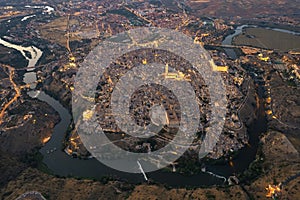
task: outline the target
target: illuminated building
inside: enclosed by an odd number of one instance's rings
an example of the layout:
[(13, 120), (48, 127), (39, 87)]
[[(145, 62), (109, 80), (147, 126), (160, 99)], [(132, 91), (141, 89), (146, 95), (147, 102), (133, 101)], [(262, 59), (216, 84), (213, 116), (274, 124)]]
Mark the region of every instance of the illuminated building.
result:
[(42, 142), (44, 144), (46, 144), (51, 138), (52, 137), (47, 137), (43, 139)]
[(183, 73), (179, 71), (177, 73), (175, 72), (169, 72), (168, 66), (169, 68), (168, 64), (166, 64), (165, 69), (165, 73), (162, 75), (167, 79), (171, 79), (181, 81), (185, 80), (186, 81), (191, 81), (191, 79)]
[(268, 110), (267, 109), (266, 114), (271, 115), (274, 113), (270, 110)]
[(143, 65), (146, 65), (147, 63), (147, 59), (143, 59), (142, 62)]
[(273, 186), (269, 185), (266, 189), (268, 192), (266, 196), (266, 197), (275, 199), (276, 195), (277, 197), (278, 195), (279, 194), (281, 190), (280, 188), (280, 184), (277, 186)]
[(228, 66), (217, 66), (214, 62), (212, 58), (210, 61), (209, 61), (212, 67), (213, 72), (214, 71), (221, 72), (228, 72)]
[(264, 57), (263, 54), (259, 54), (258, 57), (259, 59), (263, 61), (267, 62), (271, 59), (268, 57)]
[(86, 121), (91, 119), (94, 113), (95, 112), (91, 110), (87, 110), (83, 112), (83, 120)]

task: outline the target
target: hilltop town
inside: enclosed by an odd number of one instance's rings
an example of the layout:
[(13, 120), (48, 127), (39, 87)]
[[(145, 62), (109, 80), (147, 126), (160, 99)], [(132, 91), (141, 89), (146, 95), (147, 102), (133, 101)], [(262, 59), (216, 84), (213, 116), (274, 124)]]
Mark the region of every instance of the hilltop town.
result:
[[(222, 198), (239, 199), (255, 199), (268, 197), (297, 198), (299, 194), (299, 161), (300, 141), (299, 137), (300, 107), (299, 97), (300, 73), (300, 34), (298, 9), (292, 1), (266, 1), (258, 3), (253, 0), (246, 0), (238, 3), (233, 1), (175, 1), (165, 0), (137, 1), (121, 0), (112, 2), (105, 0), (70, 1), (56, 0), (55, 3), (44, 1), (25, 1), (17, 3), (4, 0), (0, 4), (0, 109), (0, 147), (1, 157), (0, 190), (0, 198), (24, 198), (32, 196), (54, 199), (103, 197), (107, 194), (120, 199), (126, 198), (133, 199), (138, 195), (142, 198), (157, 198), (163, 193), (168, 193), (176, 199), (218, 199)], [(71, 117), (65, 117), (52, 106), (58, 104), (72, 114), (72, 93), (76, 89), (74, 85), (76, 74), (87, 55), (101, 42), (119, 33), (141, 27), (167, 28), (181, 32), (190, 37), (194, 43), (206, 49), (211, 57), (210, 64), (211, 70), (220, 75), (224, 81), (227, 100), (227, 112), (224, 119), (225, 123), (218, 143), (205, 159), (199, 161), (198, 156), (199, 148), (206, 133), (210, 131), (211, 105), (206, 83), (189, 62), (177, 55), (160, 50), (146, 49), (125, 54), (109, 66), (103, 76), (99, 78), (97, 94), (84, 97), (87, 101), (96, 101), (95, 111), (87, 110), (82, 113), (82, 121), (88, 121), (95, 113), (100, 126), (108, 137), (118, 146), (128, 151), (144, 153), (154, 151), (163, 147), (174, 138), (180, 124), (181, 111), (178, 101), (172, 92), (163, 87), (147, 85), (142, 87), (131, 96), (130, 114), (137, 124), (142, 127), (152, 123), (151, 108), (161, 102), (166, 111), (164, 121), (166, 125), (156, 136), (149, 139), (142, 139), (130, 137), (117, 126), (110, 105), (111, 95), (120, 77), (133, 68), (151, 63), (158, 63), (164, 66), (160, 78), (189, 82), (195, 91), (201, 117), (196, 139), (186, 153), (176, 162), (164, 169), (164, 171), (187, 176), (204, 173), (211, 173), (227, 180), (225, 184), (205, 189), (168, 188), (168, 184), (154, 180), (140, 184), (129, 183), (120, 177), (105, 177), (100, 180), (87, 180), (70, 172), (70, 176), (57, 174), (60, 170), (52, 169), (43, 162), (43, 157), (49, 159), (57, 154), (75, 161), (93, 160), (89, 150), (96, 148), (84, 146), (77, 131), (77, 125)], [(66, 128), (57, 131), (62, 139), (57, 144), (47, 147), (53, 137), (56, 127), (62, 122)], [(39, 49), (42, 53), (34, 66), (28, 66), (38, 53)], [(30, 81), (25, 79), (24, 75), (33, 72), (36, 80)], [(48, 99), (48, 103), (39, 98), (40, 93)], [(226, 172), (218, 174), (219, 168), (224, 168)], [(68, 193), (69, 188), (75, 189), (74, 194)], [(22, 46), (24, 50), (18, 50), (15, 46)], [(87, 184), (86, 188), (81, 190), (83, 184)], [(59, 192), (59, 184), (64, 189)], [(250, 157), (244, 160), (240, 157)], [(282, 9), (286, 14), (282, 16)]]

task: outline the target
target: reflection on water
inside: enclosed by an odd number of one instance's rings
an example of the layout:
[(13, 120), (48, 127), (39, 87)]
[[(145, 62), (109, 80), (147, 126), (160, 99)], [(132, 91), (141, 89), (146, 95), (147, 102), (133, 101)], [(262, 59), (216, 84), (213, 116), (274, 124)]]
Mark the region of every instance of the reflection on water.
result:
[[(232, 45), (232, 42), (234, 38), (242, 33), (244, 28), (250, 28), (248, 27), (255, 28), (259, 27), (260, 26), (252, 25), (240, 25), (242, 26), (238, 26), (235, 30), (234, 33), (229, 35), (223, 40), (222, 45)], [(298, 32), (288, 30), (277, 28), (266, 27), (262, 27), (262, 28), (270, 30), (274, 30), (275, 31), (287, 33), (295, 35), (300, 35), (300, 33)], [(224, 48), (224, 50), (229, 58), (233, 59), (237, 59), (238, 57), (233, 48)]]
[[(222, 45), (232, 45), (233, 38), (237, 36), (242, 33), (243, 29), (247, 27), (249, 27), (249, 25), (241, 25), (243, 26), (238, 26), (235, 30), (235, 32), (233, 34), (229, 35), (223, 40)], [(237, 59), (238, 57), (235, 52), (233, 48), (224, 48), (224, 50), (229, 58), (233, 59)]]
[[(87, 177), (99, 179), (105, 176), (119, 177), (133, 183), (139, 183), (144, 181), (142, 174), (131, 174), (118, 171), (107, 167), (95, 159), (90, 159), (86, 160), (82, 159), (75, 159), (69, 156), (61, 150), (63, 140), (66, 132), (71, 121), (71, 115), (59, 102), (43, 92), (35, 90), (35, 83), (31, 89), (28, 93), (29, 96), (45, 102), (54, 108), (59, 114), (61, 120), (54, 128), (53, 134), (50, 140), (40, 151), (44, 157), (43, 161), (53, 173), (62, 176), (66, 176)], [(258, 137), (266, 126), (265, 118), (262, 116), (257, 119), (249, 128), (250, 141), (251, 147), (242, 149), (238, 157), (234, 160), (235, 164), (235, 171), (227, 164), (216, 166), (207, 166), (207, 172), (201, 172), (192, 176), (185, 176), (181, 174), (161, 170), (149, 173), (146, 175), (151, 179), (158, 182), (167, 184), (171, 186), (200, 186), (207, 185), (224, 184), (224, 177), (222, 176), (228, 177), (235, 173), (244, 171), (255, 158), (258, 140)], [(34, 46), (26, 47), (15, 45), (0, 39), (0, 43), (8, 47), (13, 48), (21, 52), (25, 59), (29, 61), (28, 67), (35, 66), (42, 55), (42, 51)], [(31, 84), (36, 81), (36, 74), (32, 69), (28, 69), (23, 79), (25, 83)], [(234, 34), (229, 36), (224, 40), (223, 44), (231, 44), (232, 38), (241, 33), (242, 29), (248, 25), (237, 27)], [(236, 57), (235, 52), (227, 48), (226, 53)], [(26, 55), (25, 51), (31, 52), (31, 59)], [(216, 175), (210, 172), (222, 175), (223, 176)]]

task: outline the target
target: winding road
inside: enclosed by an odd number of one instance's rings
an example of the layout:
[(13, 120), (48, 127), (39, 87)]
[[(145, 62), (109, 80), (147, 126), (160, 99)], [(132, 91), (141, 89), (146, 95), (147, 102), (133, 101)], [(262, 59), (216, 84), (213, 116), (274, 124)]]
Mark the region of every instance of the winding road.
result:
[(3, 118), (5, 114), (5, 112), (9, 107), (12, 104), (16, 101), (17, 101), (18, 97), (22, 96), (21, 95), (21, 93), (20, 89), (14, 81), (13, 79), (15, 70), (14, 68), (8, 65), (0, 65), (3, 67), (8, 69), (9, 71), (9, 79), (14, 89), (16, 94), (14, 96), (9, 102), (5, 104), (1, 110), (0, 115), (0, 126), (3, 122)]

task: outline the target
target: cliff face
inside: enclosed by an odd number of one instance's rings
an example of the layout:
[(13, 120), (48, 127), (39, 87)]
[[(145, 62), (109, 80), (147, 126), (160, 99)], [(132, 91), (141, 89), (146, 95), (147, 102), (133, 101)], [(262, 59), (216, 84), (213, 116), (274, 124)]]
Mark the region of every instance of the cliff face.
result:
[(56, 75), (53, 77), (46, 77), (48, 78), (46, 84), (44, 84), (42, 89), (48, 94), (58, 100), (63, 106), (69, 110), (71, 110), (71, 105), (72, 95), (70, 89), (66, 88), (65, 84), (61, 82), (58, 76)]
[(10, 116), (5, 117), (4, 123), (0, 127), (1, 132), (0, 137), (0, 188), (5, 185), (10, 181), (15, 179), (17, 177), (30, 165), (37, 165), (37, 154), (35, 154), (37, 148), (43, 146), (43, 140), (51, 136), (55, 125), (59, 121), (59, 117), (51, 107), (45, 103), (35, 100), (24, 100), (21, 104), (16, 103), (15, 107), (11, 110), (9, 110)]
[[(299, 153), (296, 149), (284, 134), (280, 132), (274, 131), (270, 131), (261, 138), (262, 147), (262, 151), (264, 155), (264, 160), (262, 166), (264, 173), (255, 181), (245, 188), (255, 197), (263, 197), (267, 194), (265, 188), (269, 185), (276, 185), (282, 182), (282, 190), (281, 199), (297, 199), (300, 194), (299, 188), (300, 184), (299, 180), (300, 180), (299, 174), (300, 168), (300, 160)], [(298, 174), (297, 178), (294, 176)]]
[(286, 81), (285, 82), (279, 72), (272, 75), (270, 82), (271, 87), (270, 88), (272, 101), (271, 102), (272, 109), (274, 117), (270, 116), (269, 123), (269, 127), (275, 130), (277, 130), (285, 134), (298, 151), (300, 151), (300, 137), (299, 139), (300, 131), (300, 88), (297, 86), (292, 86), (288, 85)]
[(17, 159), (6, 154), (2, 152), (0, 152), (0, 172), (1, 170), (0, 177), (0, 188), (6, 184), (10, 181), (14, 179), (25, 169), (26, 169), (26, 165), (24, 163), (18, 162), (18, 160)]
[(15, 156), (19, 157), (24, 155), (30, 152), (34, 149), (42, 146), (44, 139), (52, 135), (52, 130), (57, 122), (59, 121), (59, 117), (51, 107), (45, 103), (35, 100), (26, 100), (24, 102), (13, 109), (9, 111), (9, 117), (4, 120), (8, 123), (3, 123), (1, 129), (3, 132), (0, 136), (0, 150), (4, 153)]
[(79, 199), (125, 199), (131, 189), (130, 185), (118, 182), (109, 182), (105, 184), (100, 182), (96, 182), (91, 180), (77, 180), (73, 178), (59, 178), (48, 175), (41, 172), (36, 169), (28, 168), (21, 173), (17, 178), (10, 182), (4, 187), (0, 191), (0, 199), (15, 199), (24, 193), (30, 191), (37, 191), (41, 193), (45, 198), (50, 200)]

